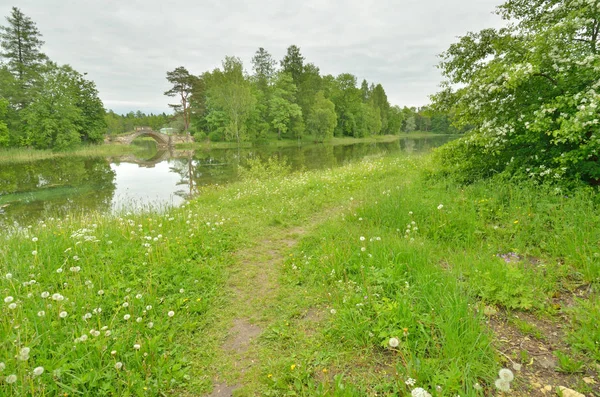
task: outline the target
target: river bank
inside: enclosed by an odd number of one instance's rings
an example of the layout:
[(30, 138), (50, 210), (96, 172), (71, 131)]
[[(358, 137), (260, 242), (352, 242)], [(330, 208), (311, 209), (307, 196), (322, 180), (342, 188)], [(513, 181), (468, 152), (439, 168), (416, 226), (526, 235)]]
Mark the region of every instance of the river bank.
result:
[[(0, 360), (5, 366), (2, 376), (16, 374), (15, 383), (0, 383), (6, 395), (51, 394), (94, 391), (99, 395), (160, 395), (217, 395), (216, 390), (235, 390), (240, 395), (280, 395), (291, 391), (297, 395), (405, 395), (418, 386), (440, 395), (493, 396), (498, 370), (505, 367), (513, 370), (515, 395), (542, 395), (540, 388), (566, 386), (584, 393), (598, 392), (597, 384), (583, 381), (596, 378), (600, 353), (594, 340), (600, 321), (598, 247), (600, 224), (595, 193), (584, 189), (562, 195), (540, 188), (490, 180), (465, 187), (437, 174), (429, 155), (374, 156), (333, 169), (288, 174), (285, 166), (272, 163), (245, 174), (247, 179), (224, 186), (204, 187), (197, 199), (161, 214), (152, 212), (111, 216), (93, 214), (46, 221), (5, 234), (0, 252), (0, 288), (3, 292)], [(34, 367), (44, 367), (41, 377), (34, 375)], [(14, 359), (26, 352), (27, 360)]]

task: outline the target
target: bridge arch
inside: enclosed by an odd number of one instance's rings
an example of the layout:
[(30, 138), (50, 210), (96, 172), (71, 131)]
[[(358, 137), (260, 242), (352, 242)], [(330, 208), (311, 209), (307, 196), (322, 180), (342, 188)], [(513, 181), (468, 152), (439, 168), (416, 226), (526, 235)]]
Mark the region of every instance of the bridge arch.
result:
[(170, 146), (170, 142), (169, 135), (164, 134), (151, 130), (139, 130), (127, 136), (127, 142), (125, 143), (131, 144), (135, 139), (139, 137), (143, 137), (147, 136), (155, 140), (159, 146)]

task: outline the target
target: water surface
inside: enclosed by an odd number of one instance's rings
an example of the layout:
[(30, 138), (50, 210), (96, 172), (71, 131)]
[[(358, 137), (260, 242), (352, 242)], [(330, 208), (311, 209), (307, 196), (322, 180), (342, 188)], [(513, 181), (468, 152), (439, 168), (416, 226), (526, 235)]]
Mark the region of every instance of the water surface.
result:
[(403, 138), (392, 142), (380, 143), (357, 143), (345, 145), (311, 145), (281, 148), (263, 147), (244, 149), (178, 150), (158, 150), (153, 142), (143, 140), (135, 143), (146, 147), (142, 154), (121, 156), (117, 158), (89, 157), (68, 157), (0, 165), (0, 225), (15, 222), (25, 225), (49, 217), (62, 217), (66, 215), (92, 211), (108, 212), (122, 210), (133, 210), (143, 207), (162, 207), (180, 204), (197, 193), (200, 186), (229, 183), (238, 179), (238, 165), (244, 165), (249, 158), (265, 159), (271, 156), (284, 157), (294, 170), (304, 169), (308, 170), (336, 167), (369, 156), (385, 153), (410, 153), (427, 151), (453, 138), (448, 136), (430, 136), (421, 138)]

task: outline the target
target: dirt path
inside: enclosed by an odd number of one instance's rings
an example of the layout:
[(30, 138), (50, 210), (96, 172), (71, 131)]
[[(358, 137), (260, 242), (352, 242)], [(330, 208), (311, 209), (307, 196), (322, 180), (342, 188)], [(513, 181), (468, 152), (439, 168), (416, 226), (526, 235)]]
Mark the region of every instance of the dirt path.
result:
[(253, 343), (268, 325), (270, 320), (266, 314), (277, 304), (278, 281), (280, 265), (284, 260), (290, 249), (294, 247), (306, 232), (305, 228), (297, 227), (286, 229), (276, 229), (268, 236), (261, 239), (251, 247), (238, 252), (235, 256), (235, 265), (231, 270), (230, 278), (226, 287), (228, 291), (228, 301), (221, 325), (227, 328), (224, 342), (217, 363), (217, 375), (214, 380), (215, 385), (213, 391), (207, 397), (225, 397), (233, 395), (233, 391), (243, 387), (241, 379), (248, 370), (259, 363), (260, 358), (253, 349)]

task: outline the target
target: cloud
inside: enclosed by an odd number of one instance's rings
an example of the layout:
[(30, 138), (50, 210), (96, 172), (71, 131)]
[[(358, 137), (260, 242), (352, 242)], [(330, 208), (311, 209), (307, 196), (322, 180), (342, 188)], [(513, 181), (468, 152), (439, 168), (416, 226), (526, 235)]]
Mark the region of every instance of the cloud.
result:
[[(136, 110), (158, 112), (167, 111), (170, 99), (162, 94), (169, 88), (165, 77), (167, 71), (182, 65), (196, 75), (219, 66), (226, 55), (239, 56), (249, 70), (251, 58), (258, 47), (264, 47), (280, 60), (289, 44), (298, 44), (307, 61), (316, 64), (323, 74), (353, 73), (359, 79), (382, 84), (393, 104), (415, 106), (427, 104), (429, 95), (435, 92), (442, 77), (435, 66), (438, 62), (437, 55), (464, 33), (500, 24), (499, 18), (491, 13), (500, 0), (305, 0), (300, 2), (280, 0), (204, 0), (194, 3), (184, 0), (166, 1), (160, 0), (96, 0), (76, 1), (54, 0), (17, 0), (15, 5), (35, 21), (46, 42), (43, 50), (56, 62), (69, 64), (95, 81), (106, 107), (121, 112)], [(2, 4), (0, 8), (0, 15), (9, 16), (11, 6)]]

